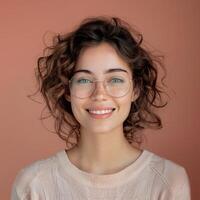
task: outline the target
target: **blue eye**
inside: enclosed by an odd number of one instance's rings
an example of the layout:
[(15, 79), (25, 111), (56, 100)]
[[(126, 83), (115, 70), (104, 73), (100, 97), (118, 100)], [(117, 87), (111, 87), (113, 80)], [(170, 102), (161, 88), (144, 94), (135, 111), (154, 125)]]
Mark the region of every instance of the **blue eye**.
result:
[(118, 78), (114, 78), (111, 80), (115, 80), (114, 83), (117, 83), (115, 82), (119, 83), (123, 83), (125, 81), (123, 80)]
[(89, 79), (80, 79), (76, 81), (78, 82), (76, 83), (87, 83), (87, 81), (91, 82), (90, 81)]

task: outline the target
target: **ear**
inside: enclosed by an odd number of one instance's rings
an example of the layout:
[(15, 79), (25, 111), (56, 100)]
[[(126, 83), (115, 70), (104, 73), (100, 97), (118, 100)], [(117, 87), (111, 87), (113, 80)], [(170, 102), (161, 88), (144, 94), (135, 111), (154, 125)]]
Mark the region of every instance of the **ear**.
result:
[(132, 97), (131, 100), (133, 102), (139, 97), (140, 93), (140, 92), (139, 88), (135, 88), (132, 93)]
[(66, 100), (70, 102), (71, 102), (71, 98), (70, 95), (65, 95)]

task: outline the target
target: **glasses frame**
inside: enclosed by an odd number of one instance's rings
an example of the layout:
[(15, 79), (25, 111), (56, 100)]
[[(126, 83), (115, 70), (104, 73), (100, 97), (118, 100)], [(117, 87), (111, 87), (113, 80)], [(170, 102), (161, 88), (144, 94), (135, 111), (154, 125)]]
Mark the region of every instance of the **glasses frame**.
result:
[[(128, 79), (130, 83), (129, 86), (129, 88), (125, 94), (121, 96), (117, 97), (113, 96), (109, 94), (108, 93), (106, 88), (107, 86), (105, 82), (106, 79), (102, 80), (97, 80), (99, 79), (92, 81), (95, 82), (95, 86), (93, 90), (89, 96), (85, 97), (82, 98), (77, 96), (71, 93), (71, 88), (69, 87), (70, 91), (70, 94), (72, 94), (72, 96), (74, 96), (80, 99), (84, 99), (90, 97), (91, 97), (95, 90), (96, 90), (97, 86), (96, 82), (103, 82), (103, 85), (105, 90), (107, 94), (108, 95), (114, 98), (120, 98), (124, 96), (128, 93), (130, 89), (131, 83), (133, 83), (134, 79), (129, 79), (131, 78)], [(67, 82), (69, 82), (69, 86), (70, 85), (70, 84), (72, 81), (73, 77)]]

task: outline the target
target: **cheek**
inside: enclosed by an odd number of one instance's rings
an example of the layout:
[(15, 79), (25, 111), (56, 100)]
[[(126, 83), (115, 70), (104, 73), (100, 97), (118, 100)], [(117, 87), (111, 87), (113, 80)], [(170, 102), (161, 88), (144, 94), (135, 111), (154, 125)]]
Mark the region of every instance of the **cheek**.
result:
[(119, 111), (121, 115), (123, 115), (124, 120), (127, 118), (130, 112), (131, 106), (131, 102), (132, 104), (131, 100), (131, 96), (126, 96), (128, 97), (125, 97), (118, 102), (119, 107)]
[(77, 121), (80, 123), (80, 113), (81, 111), (80, 110), (81, 104), (75, 100), (72, 100), (71, 102), (71, 106), (73, 114)]

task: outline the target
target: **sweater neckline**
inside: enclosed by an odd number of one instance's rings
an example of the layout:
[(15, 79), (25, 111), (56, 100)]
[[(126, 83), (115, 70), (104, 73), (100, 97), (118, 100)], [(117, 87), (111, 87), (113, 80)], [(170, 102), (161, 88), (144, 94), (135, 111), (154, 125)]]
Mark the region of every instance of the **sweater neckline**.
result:
[(143, 148), (142, 152), (135, 161), (134, 160), (131, 164), (119, 171), (111, 174), (96, 174), (87, 172), (80, 169), (71, 162), (66, 151), (62, 150), (57, 153), (57, 156), (61, 165), (61, 169), (58, 170), (63, 170), (63, 174), (65, 178), (69, 178), (69, 176), (73, 178), (80, 183), (85, 185), (95, 187), (93, 186), (102, 187), (112, 187), (123, 184), (123, 183), (128, 181), (129, 179), (134, 177), (138, 175), (147, 165), (150, 160), (150, 159), (153, 154), (149, 151)]

